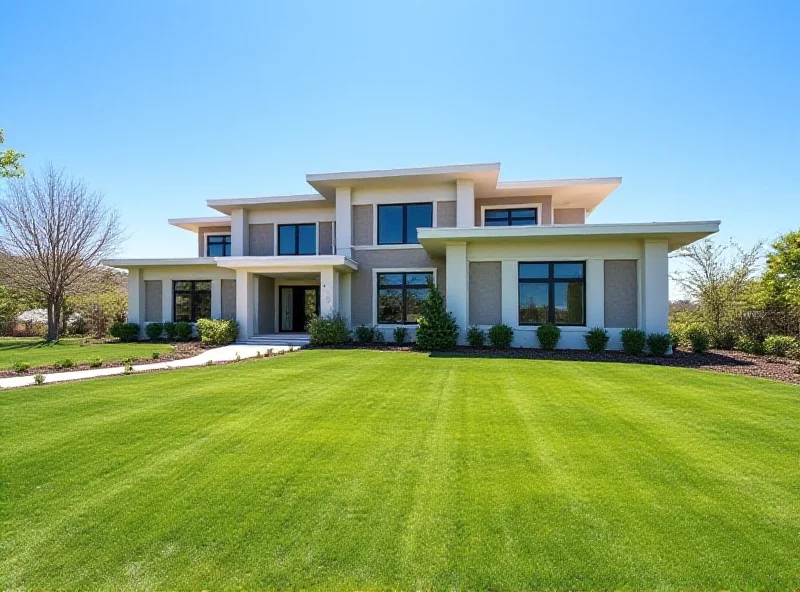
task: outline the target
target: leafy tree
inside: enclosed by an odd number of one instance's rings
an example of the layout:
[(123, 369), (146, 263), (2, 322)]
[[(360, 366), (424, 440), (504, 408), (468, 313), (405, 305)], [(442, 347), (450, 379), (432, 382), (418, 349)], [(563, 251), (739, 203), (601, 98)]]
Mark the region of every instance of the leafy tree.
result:
[[(0, 151), (0, 178), (19, 177), (23, 177), (25, 173), (20, 161), (25, 157), (24, 153), (17, 152), (11, 149)], [(0, 127), (0, 145), (5, 142), (4, 130)]]
[(754, 287), (752, 294), (752, 300), (758, 305), (768, 308), (777, 308), (796, 307), (800, 306), (800, 231), (794, 231), (779, 237), (771, 246), (771, 251), (767, 254), (765, 271), (760, 281)]

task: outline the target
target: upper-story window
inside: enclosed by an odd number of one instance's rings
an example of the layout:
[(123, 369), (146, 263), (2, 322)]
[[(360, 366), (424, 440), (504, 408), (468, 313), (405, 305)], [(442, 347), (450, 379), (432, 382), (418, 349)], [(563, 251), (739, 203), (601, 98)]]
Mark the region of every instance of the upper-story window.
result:
[(417, 236), (417, 228), (429, 228), (433, 226), (433, 203), (412, 203), (414, 204), (378, 205), (378, 232), (377, 241), (379, 245), (408, 244), (415, 244), (419, 242)]
[(231, 235), (208, 235), (206, 238), (206, 256), (211, 257), (226, 257), (231, 256)]
[(315, 255), (317, 251), (316, 234), (316, 224), (312, 223), (308, 224), (300, 224), (278, 225), (278, 255)]
[(536, 225), (538, 222), (538, 209), (534, 207), (526, 207), (524, 208), (488, 209), (484, 210), (484, 226), (505, 226)]

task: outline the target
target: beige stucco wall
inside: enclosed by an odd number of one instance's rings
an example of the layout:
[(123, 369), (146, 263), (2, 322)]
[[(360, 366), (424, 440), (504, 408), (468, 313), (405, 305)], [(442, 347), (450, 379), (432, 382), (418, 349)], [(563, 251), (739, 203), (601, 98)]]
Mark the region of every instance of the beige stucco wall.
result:
[(585, 209), (581, 208), (560, 208), (558, 209), (554, 209), (553, 213), (554, 219), (554, 224), (585, 224)]
[(236, 319), (236, 280), (224, 279), (221, 282), (221, 318), (226, 319)]
[(494, 262), (469, 262), (469, 325), (493, 325), (501, 322), (502, 304), (502, 270), (500, 261)]
[(604, 308), (605, 326), (609, 328), (633, 328), (638, 326), (638, 306), (639, 296), (638, 291), (637, 260), (606, 260), (604, 266), (604, 286), (605, 304)]
[(198, 228), (198, 257), (206, 257), (206, 241), (205, 236), (209, 233), (231, 233), (231, 226), (209, 226), (207, 227), (202, 227)]
[(436, 227), (444, 227), (448, 228), (456, 226), (456, 202), (452, 201), (441, 201), (436, 203)]
[(497, 207), (504, 206), (520, 206), (530, 204), (541, 204), (539, 211), (539, 224), (551, 224), (552, 220), (551, 216), (552, 200), (552, 196), (547, 195), (543, 196), (527, 196), (492, 198), (475, 198), (475, 226), (483, 226), (483, 221), (481, 215), (481, 209), (485, 206)]
[(249, 229), (249, 256), (274, 256), (274, 224), (270, 223), (265, 224), (250, 224)]
[(321, 255), (329, 255), (333, 254), (333, 222), (320, 222), (318, 226), (319, 227), (318, 246), (318, 253)]
[(163, 318), (162, 311), (162, 280), (145, 280), (144, 284), (145, 290), (145, 322), (162, 322)]

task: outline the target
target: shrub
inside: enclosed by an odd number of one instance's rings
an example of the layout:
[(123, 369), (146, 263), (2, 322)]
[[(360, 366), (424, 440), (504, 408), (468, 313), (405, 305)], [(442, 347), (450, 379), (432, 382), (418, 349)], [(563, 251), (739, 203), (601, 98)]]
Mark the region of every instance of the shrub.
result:
[(560, 338), (561, 331), (558, 327), (551, 323), (544, 323), (537, 328), (536, 333), (541, 349), (547, 351), (554, 351)]
[(668, 353), (671, 343), (670, 337), (668, 333), (652, 333), (647, 336), (646, 340), (647, 346), (651, 354), (657, 356), (664, 356)]
[(202, 342), (218, 345), (227, 345), (235, 342), (238, 336), (239, 328), (237, 321), (230, 319), (219, 320), (205, 319), (199, 319), (197, 322), (197, 328)]
[(135, 323), (130, 323), (115, 322), (109, 329), (109, 334), (113, 337), (117, 338), (121, 341), (126, 342), (130, 342), (137, 341), (139, 337), (139, 325)]
[(737, 341), (737, 335), (734, 330), (727, 328), (723, 328), (709, 335), (711, 347), (712, 346), (717, 349), (732, 350), (735, 348)]
[(176, 337), (176, 324), (173, 322), (164, 322), (163, 325), (163, 331), (167, 340), (174, 341)]
[(151, 358), (154, 360), (158, 360), (160, 357), (160, 352), (154, 352), (151, 354)]
[(158, 323), (154, 322), (146, 325), (145, 330), (146, 337), (150, 340), (156, 340), (160, 338), (163, 332), (164, 328), (163, 323)]
[(498, 324), (491, 327), (488, 332), (488, 339), (492, 348), (499, 349), (506, 349), (510, 347), (513, 339), (513, 329), (509, 326), (505, 324)]
[(593, 353), (601, 353), (605, 351), (609, 340), (609, 336), (606, 330), (601, 327), (593, 327), (584, 336), (588, 350)]
[(625, 353), (636, 356), (640, 355), (644, 352), (646, 344), (646, 335), (644, 331), (633, 328), (629, 328), (621, 330), (620, 335), (623, 349)]
[(33, 378), (34, 382), (36, 385), (40, 385), (44, 383), (45, 381), (45, 376), (41, 374), (35, 374)]
[(686, 340), (688, 341), (693, 352), (699, 354), (706, 353), (709, 347), (710, 339), (706, 331), (698, 325), (693, 325), (686, 330), (685, 335)]
[(123, 358), (121, 361), (123, 365), (131, 365), (133, 360), (131, 360), (133, 359), (129, 357), (127, 358)]
[(474, 348), (480, 348), (484, 346), (486, 339), (486, 333), (480, 328), (476, 326), (472, 326), (467, 330), (466, 337), (467, 341), (470, 346)]
[(797, 342), (793, 337), (782, 335), (772, 335), (765, 338), (763, 345), (765, 353), (769, 355), (784, 357), (797, 346)]
[(339, 313), (333, 313), (335, 314), (312, 318), (308, 324), (310, 336), (310, 343), (314, 345), (321, 346), (340, 345), (345, 343), (349, 340), (350, 334), (345, 319)]
[(452, 314), (446, 310), (443, 297), (437, 286), (431, 286), (428, 295), (421, 305), (421, 315), (418, 320), (419, 324), (417, 332), (417, 344), (420, 349), (428, 351), (449, 351), (456, 348), (458, 337), (458, 326)]
[(214, 365), (214, 361), (212, 359), (208, 359), (206, 363), (206, 366), (212, 366)]
[(97, 368), (101, 367), (103, 362), (102, 358), (98, 357), (93, 357), (88, 361), (88, 365), (92, 368)]
[(375, 339), (377, 328), (370, 325), (363, 324), (356, 327), (353, 331), (355, 339), (358, 343), (363, 344), (367, 344), (372, 343)]
[(764, 347), (761, 342), (747, 335), (742, 335), (737, 342), (736, 348), (743, 352), (758, 355), (764, 355)]
[(182, 321), (175, 323), (175, 338), (180, 341), (186, 341), (191, 339), (193, 331), (191, 323)]
[(133, 367), (131, 363), (130, 362), (126, 362), (124, 366), (124, 374), (129, 374), (133, 372)]
[(20, 361), (18, 361), (13, 364), (13, 368), (15, 372), (19, 373), (23, 373), (28, 371), (30, 367), (30, 364), (26, 362)]
[(408, 331), (407, 327), (399, 326), (394, 329), (393, 334), (396, 345), (403, 345), (407, 338)]
[(69, 357), (64, 359), (53, 362), (53, 366), (57, 369), (67, 369), (71, 368), (75, 366), (75, 361)]

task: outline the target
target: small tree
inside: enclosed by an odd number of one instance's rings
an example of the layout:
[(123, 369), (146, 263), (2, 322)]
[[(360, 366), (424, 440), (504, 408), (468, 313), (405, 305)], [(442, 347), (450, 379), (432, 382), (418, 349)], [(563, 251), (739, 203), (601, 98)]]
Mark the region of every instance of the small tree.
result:
[[(0, 178), (23, 177), (25, 173), (20, 161), (25, 157), (24, 153), (17, 152), (11, 149), (0, 151)], [(0, 144), (5, 143), (4, 130), (0, 127)]]
[(419, 326), (416, 334), (417, 344), (420, 349), (431, 351), (448, 351), (456, 348), (458, 336), (458, 327), (452, 314), (446, 310), (443, 296), (435, 285), (431, 285), (427, 297), (421, 304), (422, 314), (419, 320)]

